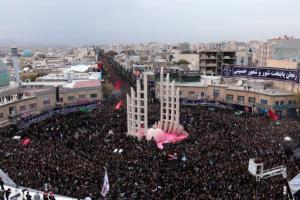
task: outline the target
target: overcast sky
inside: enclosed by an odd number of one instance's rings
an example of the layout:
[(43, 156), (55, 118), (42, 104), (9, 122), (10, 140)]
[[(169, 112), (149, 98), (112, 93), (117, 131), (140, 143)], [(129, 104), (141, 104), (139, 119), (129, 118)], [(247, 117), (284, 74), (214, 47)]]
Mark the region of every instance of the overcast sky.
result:
[(0, 41), (11, 40), (23, 42), (32, 42), (40, 44), (109, 44), (113, 42), (120, 43), (160, 41), (158, 42), (176, 42), (180, 41), (197, 42), (207, 42), (229, 40), (236, 40), (245, 41), (258, 39), (263, 40), (281, 35), (289, 35), (300, 38), (300, 0), (0, 0)]

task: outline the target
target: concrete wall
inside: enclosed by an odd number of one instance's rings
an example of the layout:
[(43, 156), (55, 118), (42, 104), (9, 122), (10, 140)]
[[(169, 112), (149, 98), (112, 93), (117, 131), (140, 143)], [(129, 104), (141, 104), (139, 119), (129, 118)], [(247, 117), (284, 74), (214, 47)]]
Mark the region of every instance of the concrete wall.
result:
[(280, 81), (273, 81), (273, 83), (274, 87), (283, 89), (287, 91), (293, 92), (295, 94), (300, 94), (300, 85), (299, 83), (295, 83)]
[[(179, 88), (180, 94), (180, 98), (193, 99), (203, 99), (214, 100), (227, 103), (233, 104), (237, 104), (251, 107), (255, 105), (254, 110), (255, 112), (259, 108), (272, 109), (276, 111), (281, 110), (283, 115), (287, 114), (288, 109), (297, 109), (297, 99), (296, 95), (291, 94), (283, 95), (272, 95), (256, 91), (249, 90), (244, 90), (223, 85), (214, 85), (192, 86), (181, 86), (175, 85), (176, 89)], [(255, 104), (249, 101), (249, 98), (255, 98)], [(158, 83), (156, 86), (156, 92), (158, 93), (160, 88)], [(232, 95), (232, 101), (227, 99), (228, 95)], [(244, 101), (243, 102), (239, 100), (239, 97), (243, 97)], [(218, 95), (214, 96), (214, 91), (218, 93)], [(267, 101), (266, 104), (262, 103), (262, 100)], [(289, 102), (293, 102), (290, 105)], [(277, 102), (280, 105), (276, 105)]]
[(291, 69), (297, 69), (298, 67), (298, 62), (286, 60), (281, 60), (271, 59), (267, 59), (266, 67), (280, 68)]
[[(98, 88), (84, 88), (86, 89), (68, 90), (70, 89), (64, 90), (63, 89), (60, 93), (60, 99), (61, 97), (63, 101), (62, 102), (63, 105), (75, 105), (79, 103), (90, 102), (97, 100), (101, 100), (102, 98), (102, 93), (100, 89)], [(95, 95), (97, 95), (96, 97), (92, 97)], [(83, 97), (84, 95), (84, 99)], [(74, 100), (73, 98), (74, 96)]]
[[(16, 114), (21, 116), (26, 114), (27, 115), (35, 115), (47, 110), (51, 110), (57, 106), (56, 97), (56, 92), (55, 88), (49, 90), (38, 92), (36, 92), (34, 96), (10, 103), (2, 105), (0, 105), (0, 127), (3, 126), (9, 125), (11, 122), (9, 118), (10, 114), (9, 113), (9, 108), (14, 107)], [(63, 101), (61, 103), (63, 106), (74, 105), (93, 102), (102, 99), (102, 92), (100, 88), (96, 87), (91, 87), (87, 88), (64, 89), (60, 91), (60, 97)], [(75, 100), (69, 100), (68, 97), (73, 96)]]

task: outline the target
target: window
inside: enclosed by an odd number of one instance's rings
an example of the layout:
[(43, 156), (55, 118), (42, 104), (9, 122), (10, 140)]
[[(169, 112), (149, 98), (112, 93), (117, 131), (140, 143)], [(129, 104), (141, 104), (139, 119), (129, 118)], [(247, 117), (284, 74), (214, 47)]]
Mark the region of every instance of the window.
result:
[(268, 101), (264, 99), (261, 99), (261, 104), (266, 105), (268, 104)]
[(26, 106), (24, 105), (22, 106), (20, 106), (20, 111), (25, 111), (26, 110)]
[(280, 105), (284, 105), (284, 101), (280, 101)]
[(29, 105), (30, 109), (35, 109), (37, 107), (36, 103), (31, 104)]
[(233, 102), (233, 95), (226, 95), (226, 101), (230, 103)]
[(253, 97), (249, 97), (248, 100), (249, 103), (255, 103), (256, 101), (257, 100)]
[(73, 96), (69, 96), (67, 97), (68, 101), (72, 101), (76, 98)]
[(220, 94), (220, 90), (213, 90), (213, 97), (215, 98), (219, 98)]
[(4, 117), (3, 113), (0, 113), (0, 119)]
[(79, 95), (79, 99), (85, 99), (87, 97), (84, 95)]
[(238, 103), (243, 104), (244, 104), (244, 96), (238, 96), (237, 101), (238, 99)]
[(277, 101), (276, 100), (275, 105), (279, 105), (279, 101)]
[(292, 101), (295, 103), (293, 104), (296, 104), (296, 100)]
[(293, 100), (288, 100), (288, 104), (290, 105), (293, 104)]
[(189, 95), (192, 95), (196, 93), (193, 91), (189, 91)]
[(283, 114), (282, 110), (275, 110), (275, 114), (279, 116), (280, 117), (284, 116), (283, 115)]
[(91, 94), (91, 98), (97, 98), (97, 94)]
[(43, 103), (43, 105), (49, 105), (50, 104), (50, 100), (44, 100)]
[(10, 115), (14, 113), (14, 107), (9, 107), (9, 113)]
[(201, 97), (205, 97), (205, 93), (203, 92), (201, 92)]

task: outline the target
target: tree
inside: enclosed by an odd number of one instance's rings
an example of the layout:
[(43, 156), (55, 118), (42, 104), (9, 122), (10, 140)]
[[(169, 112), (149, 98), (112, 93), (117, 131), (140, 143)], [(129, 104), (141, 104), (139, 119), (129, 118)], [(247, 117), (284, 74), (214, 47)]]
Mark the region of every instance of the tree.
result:
[(183, 59), (181, 59), (177, 62), (175, 62), (175, 64), (180, 65), (186, 65), (191, 64), (189, 62)]
[(33, 83), (35, 81), (38, 76), (38, 74), (34, 72), (25, 72), (27, 73), (22, 73), (21, 76), (21, 80), (24, 81), (27, 79), (30, 79)]
[(174, 58), (174, 57), (175, 56), (171, 55), (170, 54), (169, 59), (171, 63), (172, 61)]
[(110, 96), (114, 89), (114, 87), (111, 83), (107, 82), (106, 82), (102, 84), (102, 87), (103, 97), (106, 98)]
[(113, 56), (118, 55), (118, 53), (114, 51), (111, 50), (107, 52), (108, 56), (115, 57)]

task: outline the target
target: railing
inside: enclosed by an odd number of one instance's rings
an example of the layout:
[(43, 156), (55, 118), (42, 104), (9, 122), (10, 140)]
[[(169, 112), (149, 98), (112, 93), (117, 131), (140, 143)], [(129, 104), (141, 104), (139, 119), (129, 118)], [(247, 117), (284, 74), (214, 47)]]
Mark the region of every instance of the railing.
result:
[(285, 104), (281, 105), (274, 105), (272, 106), (274, 110), (275, 109), (286, 109), (293, 108), (297, 108), (297, 105), (295, 104)]

